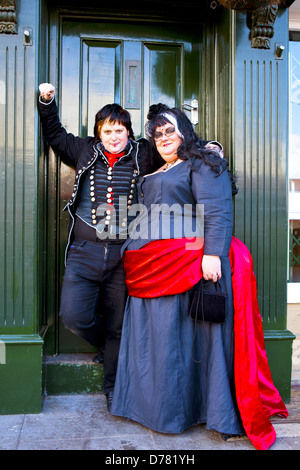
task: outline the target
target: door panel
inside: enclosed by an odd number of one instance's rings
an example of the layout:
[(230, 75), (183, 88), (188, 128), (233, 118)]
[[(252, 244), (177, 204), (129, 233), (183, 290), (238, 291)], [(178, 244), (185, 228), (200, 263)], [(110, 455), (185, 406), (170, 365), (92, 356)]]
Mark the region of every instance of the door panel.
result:
[[(191, 27), (185, 30), (184, 26), (166, 25), (154, 25), (139, 23), (120, 23), (88, 21), (67, 18), (62, 21), (61, 51), (59, 107), (63, 124), (69, 132), (82, 136), (93, 135), (94, 121), (96, 112), (107, 103), (118, 102), (130, 112), (136, 138), (143, 136), (147, 113), (150, 105), (160, 102), (173, 106), (181, 107), (183, 102), (194, 98), (199, 100), (199, 25), (194, 32)], [(63, 253), (67, 238), (68, 215), (61, 212), (72, 192), (73, 186), (74, 170), (61, 162), (59, 175), (60, 187), (59, 241), (60, 258), (58, 271), (61, 285), (64, 268)], [(87, 344), (67, 331), (59, 321), (58, 352), (88, 351), (93, 350)]]
[(120, 102), (120, 80), (121, 56), (120, 54), (121, 44), (117, 42), (97, 41), (81, 41), (81, 69), (82, 78), (80, 94), (81, 102), (81, 123), (80, 136), (93, 135), (94, 122), (95, 116), (98, 110), (108, 103)]
[(153, 44), (144, 44), (144, 75), (145, 79), (144, 102), (146, 112), (151, 104), (161, 102), (166, 104), (171, 107), (180, 107), (181, 85), (181, 52), (182, 46), (173, 45), (171, 46)]

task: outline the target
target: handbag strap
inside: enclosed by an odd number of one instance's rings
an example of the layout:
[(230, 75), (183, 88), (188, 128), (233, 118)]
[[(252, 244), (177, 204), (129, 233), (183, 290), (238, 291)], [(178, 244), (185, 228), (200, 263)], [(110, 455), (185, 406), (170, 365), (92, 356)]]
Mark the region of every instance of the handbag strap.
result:
[[(204, 355), (201, 360), (196, 360), (193, 356), (193, 350), (195, 342), (196, 336), (197, 316), (196, 314), (194, 321), (194, 328), (192, 346), (191, 358), (195, 363), (199, 364), (201, 363), (206, 359), (209, 345), (209, 341), (206, 333), (206, 329), (204, 330), (206, 342), (206, 349)], [(200, 283), (201, 289), (201, 301), (202, 305), (201, 306), (201, 311), (203, 323), (204, 325), (204, 313), (203, 284), (203, 280), (202, 278)], [(197, 308), (196, 310), (198, 314), (199, 301), (199, 297), (197, 300)], [(194, 298), (193, 301), (194, 303)]]

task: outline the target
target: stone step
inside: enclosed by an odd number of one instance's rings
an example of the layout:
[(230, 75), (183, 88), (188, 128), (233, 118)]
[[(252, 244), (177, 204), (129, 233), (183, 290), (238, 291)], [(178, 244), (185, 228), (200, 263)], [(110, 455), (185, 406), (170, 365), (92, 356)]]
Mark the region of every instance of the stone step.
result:
[(102, 393), (103, 375), (103, 365), (92, 362), (96, 353), (71, 353), (69, 354), (60, 354), (56, 356), (45, 356), (43, 359), (43, 394), (48, 395), (79, 394), (98, 393)]

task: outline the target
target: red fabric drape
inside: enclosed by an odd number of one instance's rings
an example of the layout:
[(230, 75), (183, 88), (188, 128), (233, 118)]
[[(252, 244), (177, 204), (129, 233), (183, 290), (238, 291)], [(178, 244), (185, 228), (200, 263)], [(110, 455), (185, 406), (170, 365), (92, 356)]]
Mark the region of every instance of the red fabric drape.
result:
[(235, 382), (237, 402), (246, 433), (253, 444), (257, 449), (266, 450), (275, 442), (276, 434), (273, 426), (268, 418), (273, 415), (277, 414), (287, 417), (288, 412), (273, 382), (266, 355), (262, 323), (257, 298), (257, 290), (256, 279), (254, 274), (252, 257), (246, 246), (239, 240), (233, 237), (229, 254), (232, 271), (232, 278), (234, 309), (235, 365)]
[(179, 239), (165, 240), (151, 241), (140, 250), (126, 251), (123, 257), (123, 261), (126, 273), (126, 282), (130, 296), (148, 298), (157, 297), (165, 295), (172, 295), (185, 292), (194, 286), (202, 276), (201, 267), (203, 252), (203, 238), (196, 238), (190, 239), (183, 238)]
[[(275, 442), (276, 436), (274, 428), (269, 419), (270, 416), (277, 414), (287, 417), (288, 412), (273, 382), (266, 355), (261, 317), (258, 306), (256, 281), (253, 269), (252, 257), (246, 246), (233, 236), (229, 256), (231, 265), (234, 309), (234, 331), (235, 345), (234, 372), (237, 403), (245, 431), (252, 444), (259, 450), (266, 450)], [(150, 242), (140, 250), (132, 251), (126, 251), (123, 258), (129, 295), (138, 297), (149, 298), (186, 292), (202, 277), (201, 268), (203, 253), (203, 239), (173, 239)]]

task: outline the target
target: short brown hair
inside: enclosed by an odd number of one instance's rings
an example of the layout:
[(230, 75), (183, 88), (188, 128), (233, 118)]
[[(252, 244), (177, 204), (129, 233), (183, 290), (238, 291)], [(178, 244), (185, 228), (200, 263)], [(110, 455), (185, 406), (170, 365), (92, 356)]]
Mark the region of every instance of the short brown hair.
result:
[(104, 106), (103, 108), (99, 110), (95, 117), (94, 134), (95, 138), (99, 138), (100, 131), (105, 121), (112, 123), (117, 122), (124, 126), (129, 132), (129, 138), (133, 140), (135, 139), (132, 127), (131, 117), (128, 111), (127, 111), (119, 105), (115, 103), (109, 104)]

